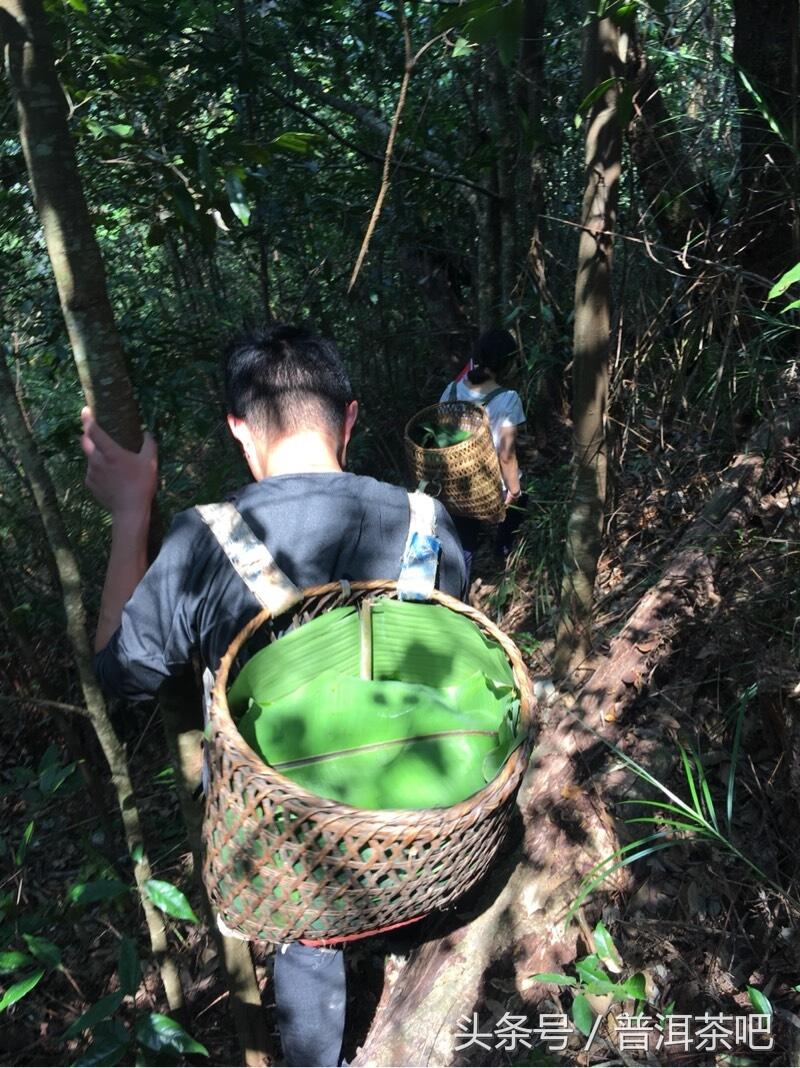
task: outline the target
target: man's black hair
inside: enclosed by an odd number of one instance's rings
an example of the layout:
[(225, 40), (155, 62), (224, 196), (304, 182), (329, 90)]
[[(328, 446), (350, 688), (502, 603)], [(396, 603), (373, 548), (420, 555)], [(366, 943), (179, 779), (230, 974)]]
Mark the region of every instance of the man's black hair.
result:
[(513, 336), (509, 331), (498, 328), (493, 328), (483, 333), (479, 338), (473, 351), (473, 369), (468, 372), (468, 379), (473, 384), (479, 384), (487, 380), (491, 375), (495, 375), (509, 365), (517, 351), (517, 345)]
[(241, 335), (230, 343), (223, 358), (224, 388), (228, 412), (264, 432), (269, 428), (282, 434), (322, 424), (337, 434), (343, 425), (346, 406), (353, 398), (351, 385), (341, 357), (333, 341), (316, 336), (304, 328), (283, 324), (274, 325)]

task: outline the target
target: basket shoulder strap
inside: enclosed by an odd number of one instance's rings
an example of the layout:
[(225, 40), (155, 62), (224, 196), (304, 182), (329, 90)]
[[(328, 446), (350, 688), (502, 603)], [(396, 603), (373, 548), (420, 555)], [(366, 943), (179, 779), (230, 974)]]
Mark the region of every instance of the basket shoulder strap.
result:
[(447, 397), (447, 402), (452, 402), (457, 401), (457, 388), (458, 384), (457, 381), (451, 382), (451, 385)]
[(274, 618), (293, 606), (301, 599), (302, 593), (278, 566), (266, 546), (257, 537), (234, 505), (229, 502), (198, 505), (196, 509), (221, 547), (231, 565), (261, 605), (269, 611)]
[(398, 596), (400, 600), (428, 601), (435, 587), (441, 543), (436, 535), (436, 516), (434, 499), (423, 492), (416, 491), (408, 494), (410, 513), (408, 534), (402, 559), (401, 570), (398, 582)]
[(486, 407), (491, 400), (500, 395), (510, 391), (505, 387), (498, 387), (487, 394), (478, 402), (482, 407)]

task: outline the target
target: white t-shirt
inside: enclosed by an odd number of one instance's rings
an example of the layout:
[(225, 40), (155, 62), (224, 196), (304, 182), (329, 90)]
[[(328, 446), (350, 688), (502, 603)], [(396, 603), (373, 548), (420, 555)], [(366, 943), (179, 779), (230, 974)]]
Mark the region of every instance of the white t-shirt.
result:
[[(517, 392), (510, 389), (504, 389), (503, 392), (494, 397), (484, 406), (490, 422), (494, 446), (499, 451), (501, 428), (518, 426), (526, 421), (525, 415), (521, 400)], [(457, 383), (456, 400), (475, 403), (480, 405), (487, 394), (498, 387), (493, 385), (492, 390), (484, 391), (471, 387), (466, 378)], [(451, 399), (452, 382), (444, 390), (440, 399), (440, 403)]]

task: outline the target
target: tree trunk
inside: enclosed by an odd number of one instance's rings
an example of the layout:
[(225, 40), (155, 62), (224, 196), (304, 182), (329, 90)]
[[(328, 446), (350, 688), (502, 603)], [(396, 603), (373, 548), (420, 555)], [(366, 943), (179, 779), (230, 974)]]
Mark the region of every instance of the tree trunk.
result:
[(124, 447), (138, 451), (142, 441), (141, 428), (121, 344), (107, 296), (104, 268), (85, 201), (68, 124), (66, 100), (57, 77), (44, 8), (39, 0), (0, 0), (0, 37), (3, 41), (5, 66), (14, 97), (22, 147), (43, 232), (58, 289), (60, 302), (84, 392), (100, 423)]
[(632, 35), (628, 65), (628, 78), (633, 87), (633, 114), (626, 130), (631, 159), (646, 201), (646, 209), (653, 219), (663, 242), (679, 253), (691, 238), (704, 230), (710, 221), (707, 207), (703, 202), (705, 187), (699, 180), (683, 145), (679, 126), (668, 112), (656, 76), (649, 63), (644, 43), (636, 34)]
[[(622, 138), (617, 113), (618, 83), (612, 82), (593, 104), (586, 121), (586, 178), (576, 280), (573, 364), (573, 457), (575, 482), (568, 524), (554, 671), (559, 679), (584, 659), (590, 647), (590, 624), (593, 588), (601, 545), (606, 489), (607, 455), (605, 422), (608, 396), (608, 371), (611, 317), (611, 273), (613, 240), (621, 168)], [(590, 13), (584, 41), (584, 95), (608, 79), (621, 77), (626, 37), (610, 18), (596, 19)]]
[(86, 708), (109, 767), (135, 877), (149, 933), (152, 950), (160, 969), (170, 1010), (179, 1011), (183, 1005), (183, 997), (176, 965), (168, 955), (166, 932), (161, 914), (151, 902), (144, 885), (152, 874), (144, 846), (142, 831), (124, 748), (117, 737), (107, 713), (105, 702), (92, 670), (92, 655), (82, 594), (81, 576), (60, 512), (54, 487), (26, 422), (4, 358), (0, 358), (0, 412), (28, 478), (59, 576), (68, 638), (71, 645)]
[(545, 91), (544, 36), (547, 0), (525, 0), (523, 11), (523, 23), (519, 65), (518, 104), (521, 113), (526, 115), (529, 138), (529, 168), (527, 176), (522, 170), (523, 181), (527, 177), (528, 188), (521, 191), (519, 198), (520, 216), (520, 233), (531, 234), (528, 250), (528, 263), (541, 302), (546, 304), (555, 312), (559, 312), (548, 289), (543, 252), (543, 228), (542, 217), (545, 212), (544, 177), (544, 161), (542, 149), (543, 125), (542, 103)]
[[(762, 278), (763, 282), (748, 287), (754, 299), (763, 300), (769, 286), (799, 258), (798, 237), (798, 35), (800, 31), (797, 0), (771, 0), (766, 4), (756, 0), (734, 0), (734, 59), (760, 98), (760, 103), (740, 77), (737, 83), (740, 112), (740, 159), (742, 179), (737, 246), (742, 248), (740, 262), (745, 270)], [(782, 133), (775, 133), (764, 112), (768, 114)]]

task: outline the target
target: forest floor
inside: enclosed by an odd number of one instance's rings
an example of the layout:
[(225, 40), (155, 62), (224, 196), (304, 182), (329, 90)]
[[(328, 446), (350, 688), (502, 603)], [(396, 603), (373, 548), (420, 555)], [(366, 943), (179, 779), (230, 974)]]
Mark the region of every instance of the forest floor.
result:
[[(619, 724), (618, 744), (684, 799), (691, 800), (678, 745), (696, 752), (723, 832), (763, 874), (759, 876), (729, 852), (677, 830), (675, 847), (646, 856), (602, 886), (588, 899), (580, 919), (587, 931), (601, 916), (619, 952), (619, 976), (645, 975), (648, 1012), (730, 1017), (753, 1012), (748, 986), (757, 989), (772, 1003), (774, 1046), (770, 1052), (754, 1052), (732, 1039), (717, 1040), (717, 1048), (626, 1052), (611, 1012), (587, 1053), (584, 1036), (574, 1033), (563, 1051), (465, 1051), (465, 1064), (795, 1064), (800, 1046), (800, 943), (796, 934), (799, 860), (796, 845), (800, 775), (800, 623), (797, 616), (800, 567), (800, 453), (790, 450), (773, 463), (752, 517), (721, 564), (710, 613), (691, 617), (672, 650)], [(0, 889), (5, 950), (26, 950), (25, 934), (52, 940), (61, 952), (62, 964), (4, 1016), (0, 1036), (0, 1064), (71, 1064), (81, 1052), (80, 1040), (63, 1038), (66, 1027), (92, 1004), (117, 988), (117, 960), (121, 934), (146, 944), (145, 926), (131, 894), (89, 906), (69, 901), (70, 885), (128, 877), (120, 830), (87, 811), (86, 795), (74, 774), (51, 800), (37, 788), (53, 733), (45, 716), (14, 716), (4, 708), (0, 857), (10, 872)], [(637, 441), (614, 488), (614, 503), (598, 579), (595, 660), (584, 666), (587, 674), (663, 567), (687, 522), (713, 490), (720, 459), (689, 425), (675, 422), (665, 440), (656, 427)], [(553, 602), (564, 500), (566, 444), (561, 442), (533, 459), (534, 491), (520, 546), (505, 567), (487, 550), (477, 558), (473, 600), (515, 637), (536, 678), (551, 674)], [(184, 841), (156, 708), (144, 705), (121, 718), (155, 862), (155, 875), (190, 890), (190, 855)], [(239, 1063), (212, 942), (202, 927), (174, 922), (171, 939), (188, 994), (187, 1028), (208, 1049), (212, 1065)], [(346, 1056), (351, 1058), (365, 1035), (384, 980), (384, 954), (403, 953), (411, 935), (356, 946), (349, 951), (350, 995)], [(165, 1011), (153, 970), (116, 1014), (129, 1025), (144, 1011)], [(502, 976), (484, 996), (489, 1013), (525, 1012), (514, 989)], [(269, 950), (257, 949), (258, 970), (277, 1056), (279, 1051), (271, 994)], [(626, 812), (617, 796), (603, 799), (623, 842), (647, 833), (624, 823)], [(554, 987), (547, 1011), (569, 1013), (571, 998), (565, 987)], [(724, 818), (729, 792), (733, 801), (730, 828)], [(650, 786), (636, 797), (662, 799)]]

